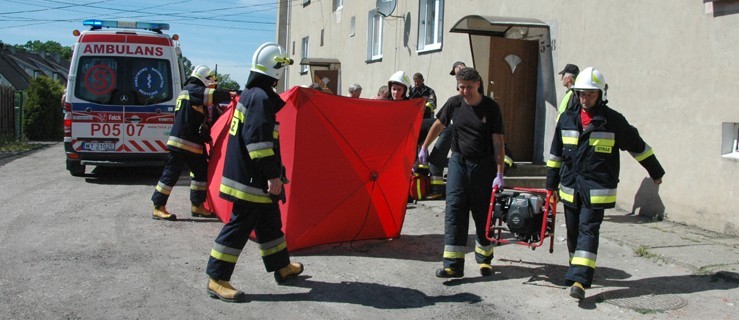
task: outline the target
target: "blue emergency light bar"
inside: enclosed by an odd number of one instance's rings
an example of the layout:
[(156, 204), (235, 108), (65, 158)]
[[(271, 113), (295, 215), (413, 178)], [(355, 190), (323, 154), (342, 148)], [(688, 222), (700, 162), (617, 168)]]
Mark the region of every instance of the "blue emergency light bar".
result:
[(92, 30), (99, 29), (104, 27), (111, 28), (118, 28), (137, 29), (150, 30), (159, 32), (162, 30), (169, 30), (169, 24), (167, 23), (140, 22), (132, 21), (101, 20), (97, 19), (88, 19), (83, 21), (83, 26), (90, 26)]

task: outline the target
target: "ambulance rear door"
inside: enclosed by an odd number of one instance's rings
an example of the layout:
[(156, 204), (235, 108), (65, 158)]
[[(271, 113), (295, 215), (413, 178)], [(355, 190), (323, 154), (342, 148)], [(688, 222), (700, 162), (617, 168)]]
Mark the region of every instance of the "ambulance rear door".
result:
[[(180, 89), (174, 78), (178, 67), (172, 41), (165, 35), (141, 35), (131, 32), (83, 34), (78, 48), (81, 52), (76, 62), (77, 68), (74, 95), (73, 112), (72, 133), (75, 151), (80, 152), (82, 161), (91, 164), (138, 164), (153, 159), (149, 155), (164, 156), (167, 152), (166, 143), (174, 118), (174, 101)], [(85, 157), (82, 153), (95, 153), (96, 157)]]

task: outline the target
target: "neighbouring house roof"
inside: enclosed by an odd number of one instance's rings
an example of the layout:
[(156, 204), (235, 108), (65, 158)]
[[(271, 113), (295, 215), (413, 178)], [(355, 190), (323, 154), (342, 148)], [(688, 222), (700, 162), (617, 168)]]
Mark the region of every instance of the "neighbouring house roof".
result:
[(70, 62), (61, 59), (57, 56), (43, 53), (35, 53), (21, 52), (16, 50), (10, 46), (0, 42), (0, 75), (4, 78), (17, 90), (24, 90), (28, 88), (30, 82), (35, 75), (45, 75), (53, 79), (56, 79), (65, 84), (67, 79), (68, 69)]

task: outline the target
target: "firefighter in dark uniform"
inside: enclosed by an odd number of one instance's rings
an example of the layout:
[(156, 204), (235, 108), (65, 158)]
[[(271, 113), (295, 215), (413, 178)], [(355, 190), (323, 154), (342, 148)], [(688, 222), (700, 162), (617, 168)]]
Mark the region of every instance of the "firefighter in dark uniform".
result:
[(434, 119), (434, 112), (436, 108), (436, 95), (433, 89), (425, 85), (423, 75), (420, 73), (414, 73), (413, 78), (414, 86), (410, 88), (409, 95), (409, 99), (420, 98), (425, 98), (426, 100), (424, 114), (423, 119)]
[(664, 171), (653, 152), (652, 148), (643, 141), (638, 132), (621, 114), (607, 106), (606, 94), (607, 85), (602, 74), (597, 70), (590, 67), (581, 71), (575, 81), (574, 88), (580, 103), (562, 113), (558, 121), (551, 147), (546, 185), (548, 196), (559, 197), (564, 206), (567, 231), (567, 241), (570, 257), (566, 283), (570, 286), (569, 295), (581, 301), (585, 296), (585, 289), (591, 286), (596, 265), (600, 226), (604, 217), (604, 209), (615, 207), (617, 186), (619, 177), (619, 150), (627, 150), (644, 167), (656, 184), (661, 184)]
[(165, 207), (172, 189), (176, 184), (184, 166), (187, 165), (191, 172), (190, 199), (192, 205), (191, 212), (194, 217), (216, 217), (213, 213), (206, 210), (203, 205), (206, 199), (208, 162), (204, 144), (209, 137), (207, 119), (213, 119), (215, 115), (208, 115), (209, 110), (213, 110), (212, 105), (227, 101), (236, 96), (236, 92), (211, 88), (216, 82), (211, 70), (206, 66), (200, 65), (193, 70), (178, 98), (175, 109), (175, 121), (166, 145), (170, 151), (169, 157), (151, 199), (154, 206), (152, 218), (163, 220), (176, 220), (176, 215), (168, 212)]
[(253, 56), (250, 76), (231, 120), (222, 180), (220, 187), (220, 196), (233, 203), (233, 213), (218, 235), (211, 251), (206, 273), (210, 276), (207, 291), (211, 297), (231, 302), (244, 302), (247, 295), (231, 286), (230, 281), (236, 263), (252, 231), (254, 231), (263, 262), (268, 272), (274, 272), (274, 278), (279, 283), (298, 276), (303, 270), (303, 264), (291, 262), (283, 233), (278, 199), (284, 201), (283, 183), (288, 182), (281, 162), (276, 114), (285, 104), (273, 89), (281, 77), (283, 67), (293, 63), (277, 43), (265, 43), (258, 48)]
[(476, 229), (475, 259), (483, 276), (492, 275), (493, 246), (486, 236), (486, 225), (489, 202), (493, 187), (503, 188), (504, 156), (504, 143), (502, 115), (499, 107), (495, 101), (479, 93), (481, 78), (478, 72), (472, 68), (464, 68), (455, 73), (459, 95), (448, 100), (432, 126), (422, 146), (419, 158), (422, 163), (426, 163), (427, 152), (428, 145), (447, 127), (453, 123), (451, 148), (452, 152), (448, 167), (447, 191), (445, 217), (443, 268), (436, 270), (436, 276), (443, 278), (462, 277), (464, 273), (464, 257), (467, 251), (466, 247), (470, 210)]

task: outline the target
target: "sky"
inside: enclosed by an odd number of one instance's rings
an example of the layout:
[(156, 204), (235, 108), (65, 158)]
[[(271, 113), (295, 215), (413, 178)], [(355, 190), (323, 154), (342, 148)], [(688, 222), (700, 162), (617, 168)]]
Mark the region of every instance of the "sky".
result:
[(178, 34), (182, 53), (195, 65), (205, 64), (213, 70), (217, 64), (218, 73), (230, 74), (231, 79), (243, 86), (248, 76), (252, 53), (263, 43), (276, 41), (276, 32), (277, 0), (221, 0), (217, 1), (195, 0), (83, 0), (79, 1), (67, 0), (0, 0), (0, 40), (7, 44), (24, 44), (29, 41), (38, 40), (42, 42), (55, 41), (65, 46), (72, 46), (76, 40), (72, 33), (75, 29), (80, 31), (87, 30), (81, 23), (86, 19), (98, 19), (170, 23), (170, 29), (167, 34)]

